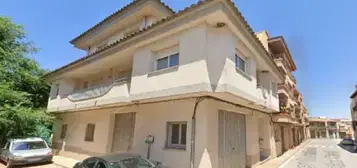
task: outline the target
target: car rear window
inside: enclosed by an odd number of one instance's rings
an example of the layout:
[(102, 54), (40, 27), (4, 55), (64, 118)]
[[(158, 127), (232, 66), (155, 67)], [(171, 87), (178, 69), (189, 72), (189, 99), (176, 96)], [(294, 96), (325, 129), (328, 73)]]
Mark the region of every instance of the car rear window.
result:
[(47, 146), (44, 141), (33, 141), (29, 142), (17, 142), (13, 143), (12, 148), (12, 150), (27, 150), (42, 149), (47, 148)]

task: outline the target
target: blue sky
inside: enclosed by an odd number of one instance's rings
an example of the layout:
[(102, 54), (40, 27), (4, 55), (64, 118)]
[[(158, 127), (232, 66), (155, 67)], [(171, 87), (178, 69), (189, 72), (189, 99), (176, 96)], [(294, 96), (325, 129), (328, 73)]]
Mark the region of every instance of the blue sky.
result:
[[(301, 0), (297, 1), (275, 0), (271, 1), (261, 0), (233, 0), (255, 31), (266, 29), (271, 36), (283, 35), (288, 43), (291, 52), (297, 65), (297, 70), (294, 74), (297, 79), (297, 86), (304, 96), (304, 100), (311, 116), (346, 117), (350, 117), (349, 106), (349, 97), (354, 90), (354, 86), (357, 82), (357, 78), (354, 74), (357, 57), (356, 36), (357, 24), (356, 20), (357, 12), (355, 8), (357, 1), (349, 0), (339, 1), (313, 0)], [(131, 1), (129, 0), (104, 0), (100, 1), (94, 0), (59, 0), (55, 1), (41, 0), (26, 0), (18, 1), (9, 0), (1, 2), (0, 15), (11, 17), (13, 21), (24, 26), (30, 40), (34, 42), (35, 46), (40, 48), (40, 52), (32, 56), (39, 62), (43, 68), (54, 69), (66, 64), (84, 55), (85, 53), (73, 47), (69, 41), (104, 18)], [(176, 11), (196, 2), (196, 0), (162, 0)]]

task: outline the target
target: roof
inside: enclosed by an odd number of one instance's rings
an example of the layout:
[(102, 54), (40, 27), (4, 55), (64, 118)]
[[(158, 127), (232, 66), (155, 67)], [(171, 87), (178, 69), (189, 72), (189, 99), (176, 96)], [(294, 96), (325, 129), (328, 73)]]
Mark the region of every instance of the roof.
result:
[[(215, 1), (213, 0), (201, 0), (194, 4), (193, 4), (176, 13), (172, 15), (162, 19), (145, 28), (141, 30), (136, 31), (129, 35), (104, 47), (99, 50), (98, 50), (83, 57), (72, 62), (46, 74), (44, 77), (47, 77), (57, 72), (75, 64), (82, 61), (90, 58), (96, 55), (97, 54), (107, 50), (119, 44), (129, 40), (137, 36), (155, 28), (161, 25), (193, 10), (209, 2)], [(280, 71), (279, 70), (277, 65), (273, 62), (271, 54), (266, 51), (266, 50), (261, 42), (255, 34), (254, 32), (243, 16), (235, 5), (231, 0), (225, 0), (233, 9), (238, 17), (242, 20), (245, 26), (249, 32), (255, 40), (255, 41), (261, 48), (265, 53), (265, 54), (271, 58), (272, 63), (273, 67), (274, 65), (280, 73), (281, 78), (283, 78), (282, 72)], [(137, 0), (133, 2), (131, 3), (134, 3), (142, 0)], [(123, 8), (127, 8), (130, 4), (125, 7)]]
[[(71, 40), (70, 43), (72, 43), (72, 44), (77, 40), (90, 32), (103, 24), (109, 20), (115, 17), (115, 16), (119, 16), (123, 14), (130, 8), (134, 6), (140, 2), (146, 0), (133, 0), (132, 2), (123, 7), (107, 17), (101, 21), (84, 32), (82, 33), (78, 36)], [(168, 6), (160, 0), (154, 0), (157, 1), (161, 4), (167, 9), (174, 14), (175, 12)]]
[(137, 157), (141, 156), (142, 155), (131, 153), (124, 153), (116, 152), (118, 153), (113, 153), (107, 154), (100, 156), (96, 156), (96, 158), (99, 158), (104, 160), (108, 162), (114, 162), (120, 160), (122, 160), (130, 158)]
[(269, 41), (272, 40), (282, 40), (283, 44), (284, 44), (284, 48), (288, 53), (288, 60), (290, 64), (292, 67), (291, 67), (293, 71), (296, 70), (296, 65), (293, 59), (289, 49), (287, 46), (287, 44), (283, 36), (275, 36), (277, 37), (273, 37), (268, 39)]
[(34, 137), (32, 138), (12, 138), (8, 139), (11, 141), (18, 142), (25, 142), (40, 141), (45, 141), (41, 138)]

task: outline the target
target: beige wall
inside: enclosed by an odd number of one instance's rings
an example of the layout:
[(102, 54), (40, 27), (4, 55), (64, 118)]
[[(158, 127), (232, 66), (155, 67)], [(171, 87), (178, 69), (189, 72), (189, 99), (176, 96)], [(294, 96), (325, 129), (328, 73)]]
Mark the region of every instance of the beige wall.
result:
[[(245, 46), (244, 42), (239, 39), (227, 28), (213, 28), (206, 24), (201, 24), (190, 28), (136, 49), (133, 54), (132, 74), (130, 83), (118, 86), (121, 89), (111, 90), (106, 94), (100, 97), (76, 102), (69, 101), (66, 96), (75, 88), (86, 80), (91, 81), (95, 78), (93, 75), (79, 79), (66, 79), (60, 80), (61, 84), (60, 89), (61, 94), (60, 98), (49, 100), (48, 109), (52, 111), (68, 109), (77, 109), (85, 107), (91, 107), (108, 103), (120, 103), (128, 101), (190, 93), (199, 92), (226, 92), (245, 99), (259, 104), (273, 110), (278, 111), (278, 101), (276, 97), (272, 96), (271, 88), (271, 82), (276, 81), (271, 73), (260, 78), (266, 97), (262, 96), (264, 94), (257, 88), (256, 75), (257, 69), (261, 68), (257, 63), (256, 56)], [(156, 61), (159, 55), (156, 53), (173, 46), (177, 46), (179, 53), (179, 66), (157, 71), (156, 70)], [(241, 72), (235, 67), (235, 54), (241, 55), (247, 58), (247, 73)], [(101, 76), (108, 77), (107, 70), (106, 70)], [(118, 96), (113, 97), (111, 93)], [(94, 76), (100, 76), (100, 73)], [(97, 101), (103, 102), (98, 104)]]
[[(112, 135), (114, 123), (114, 114), (119, 113), (136, 112), (136, 120), (133, 147), (132, 151), (146, 156), (147, 146), (144, 142), (144, 138), (148, 135), (153, 135), (155, 140), (151, 150), (151, 159), (163, 162), (166, 165), (173, 168), (189, 167), (190, 163), (191, 120), (194, 106), (195, 99), (189, 99), (185, 100), (180, 100), (149, 104), (145, 104), (133, 106), (129, 106), (107, 109), (83, 112), (65, 113), (61, 114), (63, 120), (58, 120), (54, 128), (55, 138), (55, 142), (60, 143), (59, 137), (62, 124), (68, 124), (67, 137), (64, 142), (63, 149), (60, 154), (80, 159), (82, 159), (89, 155), (106, 153), (110, 151), (112, 142)], [(195, 168), (218, 168), (218, 111), (223, 110), (245, 114), (246, 116), (246, 135), (247, 164), (254, 165), (259, 162), (259, 137), (257, 124), (258, 118), (266, 118), (267, 121), (265, 127), (268, 132), (264, 133), (265, 138), (271, 140), (264, 144), (266, 148), (270, 148), (268, 142), (274, 140), (269, 128), (271, 128), (266, 115), (237, 107), (235, 106), (211, 99), (205, 99), (197, 106), (196, 123), (196, 145)], [(187, 129), (186, 150), (172, 149), (165, 148), (166, 134), (166, 124), (170, 121), (187, 121), (188, 125)], [(85, 128), (87, 123), (92, 123), (96, 124), (94, 142), (85, 142), (84, 139)]]

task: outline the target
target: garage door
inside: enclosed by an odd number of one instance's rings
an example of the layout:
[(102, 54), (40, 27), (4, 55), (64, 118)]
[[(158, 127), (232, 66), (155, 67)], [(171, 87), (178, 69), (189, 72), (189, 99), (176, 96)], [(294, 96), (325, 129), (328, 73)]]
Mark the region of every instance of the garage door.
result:
[(122, 151), (125, 152), (131, 150), (132, 146), (134, 133), (135, 123), (135, 113), (122, 113), (120, 114), (116, 114), (115, 117), (114, 132), (113, 137), (112, 148), (112, 152), (118, 151)]
[(219, 111), (219, 168), (246, 168), (246, 130), (245, 115), (236, 113), (233, 112)]

